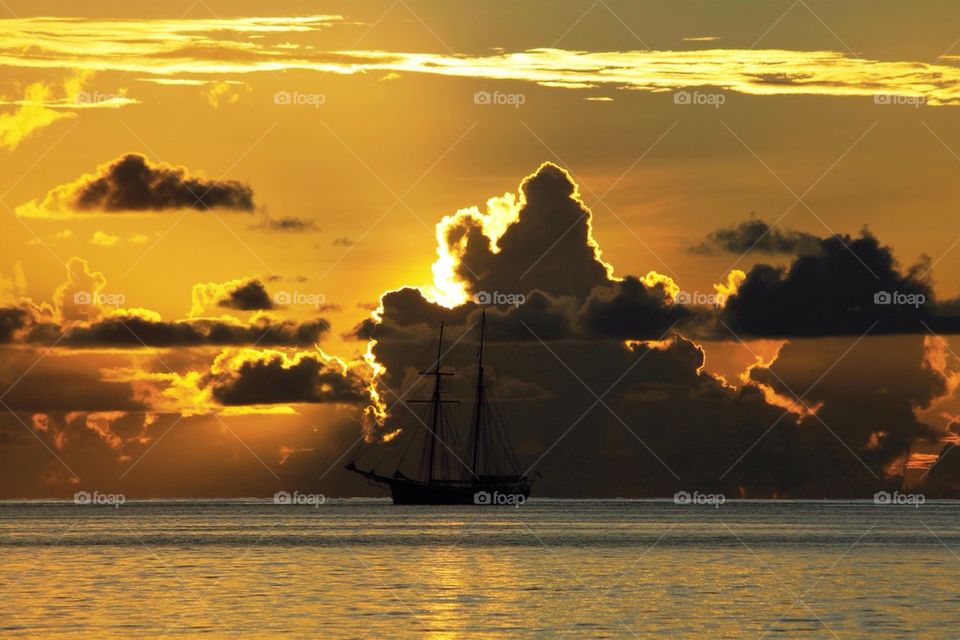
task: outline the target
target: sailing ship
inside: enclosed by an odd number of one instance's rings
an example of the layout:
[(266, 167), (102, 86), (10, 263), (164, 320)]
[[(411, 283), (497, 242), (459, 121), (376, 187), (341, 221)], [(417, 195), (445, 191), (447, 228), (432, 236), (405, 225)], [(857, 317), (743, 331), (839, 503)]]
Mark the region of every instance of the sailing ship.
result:
[(432, 380), (433, 390), (429, 399), (407, 401), (427, 407), (424, 418), (417, 418), (426, 431), (418, 465), (420, 473), (408, 475), (399, 470), (413, 444), (414, 433), (409, 434), (410, 439), (394, 471), (387, 476), (372, 469), (364, 470), (358, 467), (355, 458), (344, 467), (388, 489), (395, 505), (519, 505), (529, 497), (533, 479), (521, 473), (503, 419), (490, 400), (491, 390), (484, 369), (485, 310), (481, 310), (480, 337), (477, 351), (475, 393), (467, 451), (458, 452), (455, 426), (448, 425), (443, 410), (444, 405), (459, 402), (446, 397), (443, 379), (456, 374), (442, 370), (444, 323), (440, 324), (436, 359), (431, 369), (419, 372), (421, 376)]

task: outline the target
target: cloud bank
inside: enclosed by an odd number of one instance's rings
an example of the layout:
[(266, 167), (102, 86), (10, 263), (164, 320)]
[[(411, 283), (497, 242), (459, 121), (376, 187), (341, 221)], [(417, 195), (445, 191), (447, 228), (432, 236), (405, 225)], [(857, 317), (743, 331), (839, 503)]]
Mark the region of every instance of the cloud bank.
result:
[(141, 154), (129, 153), (97, 168), (96, 173), (84, 175), (72, 182), (53, 188), (42, 198), (18, 207), (17, 212), (20, 216), (61, 218), (95, 213), (158, 212), (188, 209), (202, 211), (217, 209), (250, 213), (255, 209), (252, 187), (235, 180), (212, 180), (191, 173), (184, 167), (177, 167), (163, 163), (153, 163)]

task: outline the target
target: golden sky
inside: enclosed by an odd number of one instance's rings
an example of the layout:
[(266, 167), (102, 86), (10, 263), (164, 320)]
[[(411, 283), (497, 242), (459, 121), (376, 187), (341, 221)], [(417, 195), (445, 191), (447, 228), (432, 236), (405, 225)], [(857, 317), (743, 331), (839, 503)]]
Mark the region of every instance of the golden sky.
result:
[[(56, 446), (54, 423), (78, 423), (114, 451), (139, 441), (140, 449), (117, 463), (122, 473), (152, 447), (165, 450), (151, 473), (147, 456), (133, 492), (188, 494), (192, 489), (155, 478), (193, 439), (173, 431), (181, 421), (195, 430), (218, 459), (213, 482), (197, 485), (199, 494), (260, 492), (293, 453), (337, 448), (342, 441), (314, 436), (352, 418), (372, 372), (368, 342), (351, 334), (390, 290), (418, 285), (429, 299), (453, 307), (477, 289), (456, 267), (470, 243), (447, 246), (444, 233), (487, 213), (482, 233), (496, 241), (518, 217), (521, 181), (548, 161), (566, 169), (591, 215), (587, 237), (610, 270), (608, 285), (631, 273), (675, 292), (735, 292), (740, 275), (760, 263), (787, 267), (796, 252), (711, 249), (709, 234), (760, 219), (794, 245), (844, 233), (857, 238), (865, 228), (891, 250), (904, 274), (915, 264), (940, 302), (960, 294), (960, 241), (955, 221), (960, 155), (957, 8), (949, 3), (772, 3), (492, 2), (475, 7), (433, 2), (200, 2), (129, 3), (7, 2), (0, 5), (0, 160), (3, 248), (0, 288), (5, 304), (29, 308), (35, 326), (80, 324), (73, 335), (11, 344), (3, 368), (5, 387), (33, 377), (124, 397), (123, 402), (83, 403), (84, 391), (52, 390), (63, 402), (29, 397), (10, 409), (14, 428), (41, 435), (12, 494), (55, 492), (82, 476), (90, 457)], [(315, 396), (233, 404), (211, 382), (258, 369), (312, 370)], [(789, 337), (758, 334), (743, 342), (708, 335), (706, 369), (733, 385), (750, 367), (769, 368)], [(889, 350), (952, 383), (953, 352), (929, 337)], [(116, 331), (189, 319), (190, 336), (123, 345), (96, 332), (109, 322)], [(953, 421), (952, 409), (935, 410), (920, 392), (907, 395), (942, 435)], [(953, 388), (926, 392), (949, 404)], [(229, 301), (238, 290), (262, 303)], [(766, 380), (767, 401), (785, 404)], [(138, 424), (114, 432), (135, 412)], [(76, 293), (92, 295), (94, 304), (76, 301)], [(227, 459), (251, 463), (238, 472)]]

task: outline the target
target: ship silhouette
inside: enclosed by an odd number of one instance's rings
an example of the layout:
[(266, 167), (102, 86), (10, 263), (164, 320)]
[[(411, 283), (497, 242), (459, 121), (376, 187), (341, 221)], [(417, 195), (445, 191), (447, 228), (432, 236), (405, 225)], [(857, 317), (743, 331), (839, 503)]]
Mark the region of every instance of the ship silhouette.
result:
[[(440, 324), (436, 359), (431, 368), (418, 372), (423, 378), (432, 379), (433, 391), (429, 399), (406, 401), (426, 409), (424, 417), (418, 417), (419, 425), (407, 430), (406, 443), (397, 443), (403, 453), (393, 472), (386, 475), (371, 469), (364, 470), (357, 466), (358, 454), (344, 468), (388, 489), (395, 505), (476, 505), (519, 504), (529, 496), (533, 478), (519, 472), (519, 466), (503, 419), (490, 400), (491, 388), (484, 370), (485, 309), (481, 311), (480, 336), (477, 351), (475, 393), (468, 439), (469, 443), (462, 456), (457, 450), (456, 426), (445, 415), (443, 405), (458, 403), (456, 399), (447, 398), (443, 379), (457, 374), (442, 369), (444, 323)], [(419, 452), (419, 460), (412, 460), (419, 473), (407, 475), (399, 469), (402, 464), (409, 461), (418, 429), (423, 442)]]

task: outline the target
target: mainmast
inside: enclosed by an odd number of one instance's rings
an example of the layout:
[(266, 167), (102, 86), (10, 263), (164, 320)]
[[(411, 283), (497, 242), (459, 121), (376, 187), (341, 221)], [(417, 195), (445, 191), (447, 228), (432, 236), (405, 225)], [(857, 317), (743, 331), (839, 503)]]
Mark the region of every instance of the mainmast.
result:
[(483, 354), (485, 327), (485, 309), (481, 309), (481, 317), (480, 344), (479, 342), (477, 365), (478, 369), (476, 387), (475, 412), (473, 430), (473, 445), (472, 470), (475, 477), (479, 477), (478, 461), (479, 457), (480, 432), (482, 424), (482, 413), (484, 389)]

